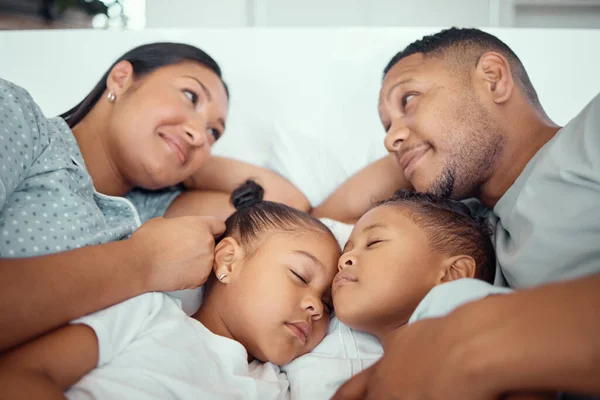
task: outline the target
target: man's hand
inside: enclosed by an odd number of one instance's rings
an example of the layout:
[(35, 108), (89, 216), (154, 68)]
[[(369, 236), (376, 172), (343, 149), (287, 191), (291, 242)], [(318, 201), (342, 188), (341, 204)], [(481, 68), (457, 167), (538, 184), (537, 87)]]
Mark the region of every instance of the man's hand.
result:
[(391, 399), (414, 400), (495, 400), (484, 381), (475, 378), (474, 372), (469, 370), (470, 366), (460, 362), (461, 355), (452, 350), (454, 345), (453, 335), (449, 330), (447, 318), (436, 318), (423, 320), (400, 329), (384, 342), (385, 353), (381, 360), (346, 383), (333, 398), (333, 400), (384, 400)]
[(366, 399), (439, 400), (497, 400), (504, 397), (532, 395), (540, 397), (537, 393), (570, 392), (591, 395), (600, 395), (600, 338), (597, 334), (600, 330), (600, 274), (567, 282), (551, 284), (500, 296), (492, 296), (460, 307), (446, 317), (421, 321), (403, 328), (384, 341), (384, 355), (380, 361), (345, 384), (335, 396), (334, 400)]

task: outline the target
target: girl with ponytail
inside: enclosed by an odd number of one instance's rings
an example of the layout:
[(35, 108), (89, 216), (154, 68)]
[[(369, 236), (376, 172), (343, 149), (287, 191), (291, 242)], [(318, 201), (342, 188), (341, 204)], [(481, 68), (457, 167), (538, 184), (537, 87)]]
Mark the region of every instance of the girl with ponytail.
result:
[(287, 398), (287, 381), (278, 379), (280, 366), (310, 351), (325, 337), (332, 311), (330, 290), (340, 252), (336, 239), (326, 226), (310, 215), (282, 204), (263, 200), (264, 189), (252, 181), (248, 181), (232, 193), (231, 201), (237, 210), (226, 221), (226, 230), (217, 240), (212, 271), (207, 277), (203, 302), (199, 310), (189, 317), (182, 311), (180, 301), (162, 293), (148, 293), (79, 319), (64, 327), (6, 354), (0, 361), (0, 397), (13, 398), (17, 393), (24, 398), (70, 398), (200, 399), (251, 399), (262, 400)]

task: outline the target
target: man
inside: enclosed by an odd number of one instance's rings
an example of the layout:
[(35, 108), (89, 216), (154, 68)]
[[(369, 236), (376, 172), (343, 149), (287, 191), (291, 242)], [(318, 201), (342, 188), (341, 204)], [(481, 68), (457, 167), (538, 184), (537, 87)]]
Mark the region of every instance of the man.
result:
[[(419, 322), (398, 334), (394, 347), (376, 365), (347, 383), (338, 394), (339, 399), (369, 398), (436, 399), (494, 399), (511, 392), (540, 391), (566, 391), (600, 395), (600, 313), (600, 133), (600, 97), (595, 98), (575, 119), (562, 128), (553, 123), (543, 109), (521, 61), (508, 46), (494, 36), (475, 29), (452, 29), (419, 40), (395, 56), (385, 69), (379, 104), (380, 117), (386, 132), (385, 145), (390, 155), (353, 176), (313, 213), (345, 221), (354, 221), (372, 202), (404, 187), (458, 199), (478, 198), (477, 204), (470, 203), (476, 213), (487, 212), (496, 224), (494, 241), (499, 266), (497, 280), (517, 289), (534, 288), (499, 298), (490, 298), (464, 307), (445, 318)], [(347, 198), (354, 200), (342, 208)]]

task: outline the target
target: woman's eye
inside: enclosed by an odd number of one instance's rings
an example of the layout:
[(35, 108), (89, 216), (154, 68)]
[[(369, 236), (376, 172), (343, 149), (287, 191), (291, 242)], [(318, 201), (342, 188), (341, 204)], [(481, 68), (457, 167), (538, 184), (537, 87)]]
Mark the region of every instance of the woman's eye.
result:
[(306, 284), (308, 284), (307, 280), (302, 277), (302, 276), (295, 272), (296, 271), (291, 270), (291, 271), (295, 277), (303, 283)]
[(411, 94), (403, 96), (402, 101), (402, 107), (405, 108), (410, 100), (416, 96), (414, 94)]
[(192, 90), (188, 89), (186, 89), (185, 88), (184, 93), (188, 98), (194, 105), (197, 104), (198, 100), (198, 96), (196, 92)]

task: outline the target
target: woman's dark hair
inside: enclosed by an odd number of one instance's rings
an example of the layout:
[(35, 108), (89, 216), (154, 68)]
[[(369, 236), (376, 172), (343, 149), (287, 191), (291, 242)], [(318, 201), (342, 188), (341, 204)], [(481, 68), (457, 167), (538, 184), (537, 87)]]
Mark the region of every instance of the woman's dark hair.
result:
[(67, 123), (71, 128), (78, 124), (91, 110), (103, 94), (107, 88), (106, 83), (110, 72), (115, 65), (120, 62), (126, 60), (132, 64), (135, 78), (140, 78), (162, 67), (181, 63), (186, 61), (190, 61), (199, 63), (211, 70), (222, 80), (227, 96), (229, 96), (228, 87), (222, 79), (221, 69), (215, 60), (203, 51), (193, 46), (179, 43), (160, 42), (139, 46), (129, 51), (116, 60), (107, 71), (92, 90), (81, 102), (71, 109), (60, 115)]
[(409, 213), (409, 217), (426, 233), (431, 250), (452, 256), (461, 255), (467, 255), (473, 258), (476, 264), (475, 278), (480, 279), (489, 283), (493, 283), (495, 278), (496, 264), (495, 252), (491, 239), (492, 232), (486, 220), (481, 217), (476, 217), (472, 215), (469, 208), (461, 202), (428, 194), (404, 190), (400, 190), (390, 198), (379, 203), (375, 206), (386, 205), (400, 205), (406, 207)]
[(225, 221), (226, 229), (221, 238), (229, 236), (234, 237), (244, 247), (248, 248), (255, 243), (262, 233), (272, 229), (287, 231), (296, 231), (303, 228), (320, 231), (329, 235), (337, 243), (333, 234), (320, 220), (306, 213), (280, 203), (263, 200), (264, 189), (254, 181), (248, 180), (234, 190), (231, 196), (231, 202), (237, 210)]

